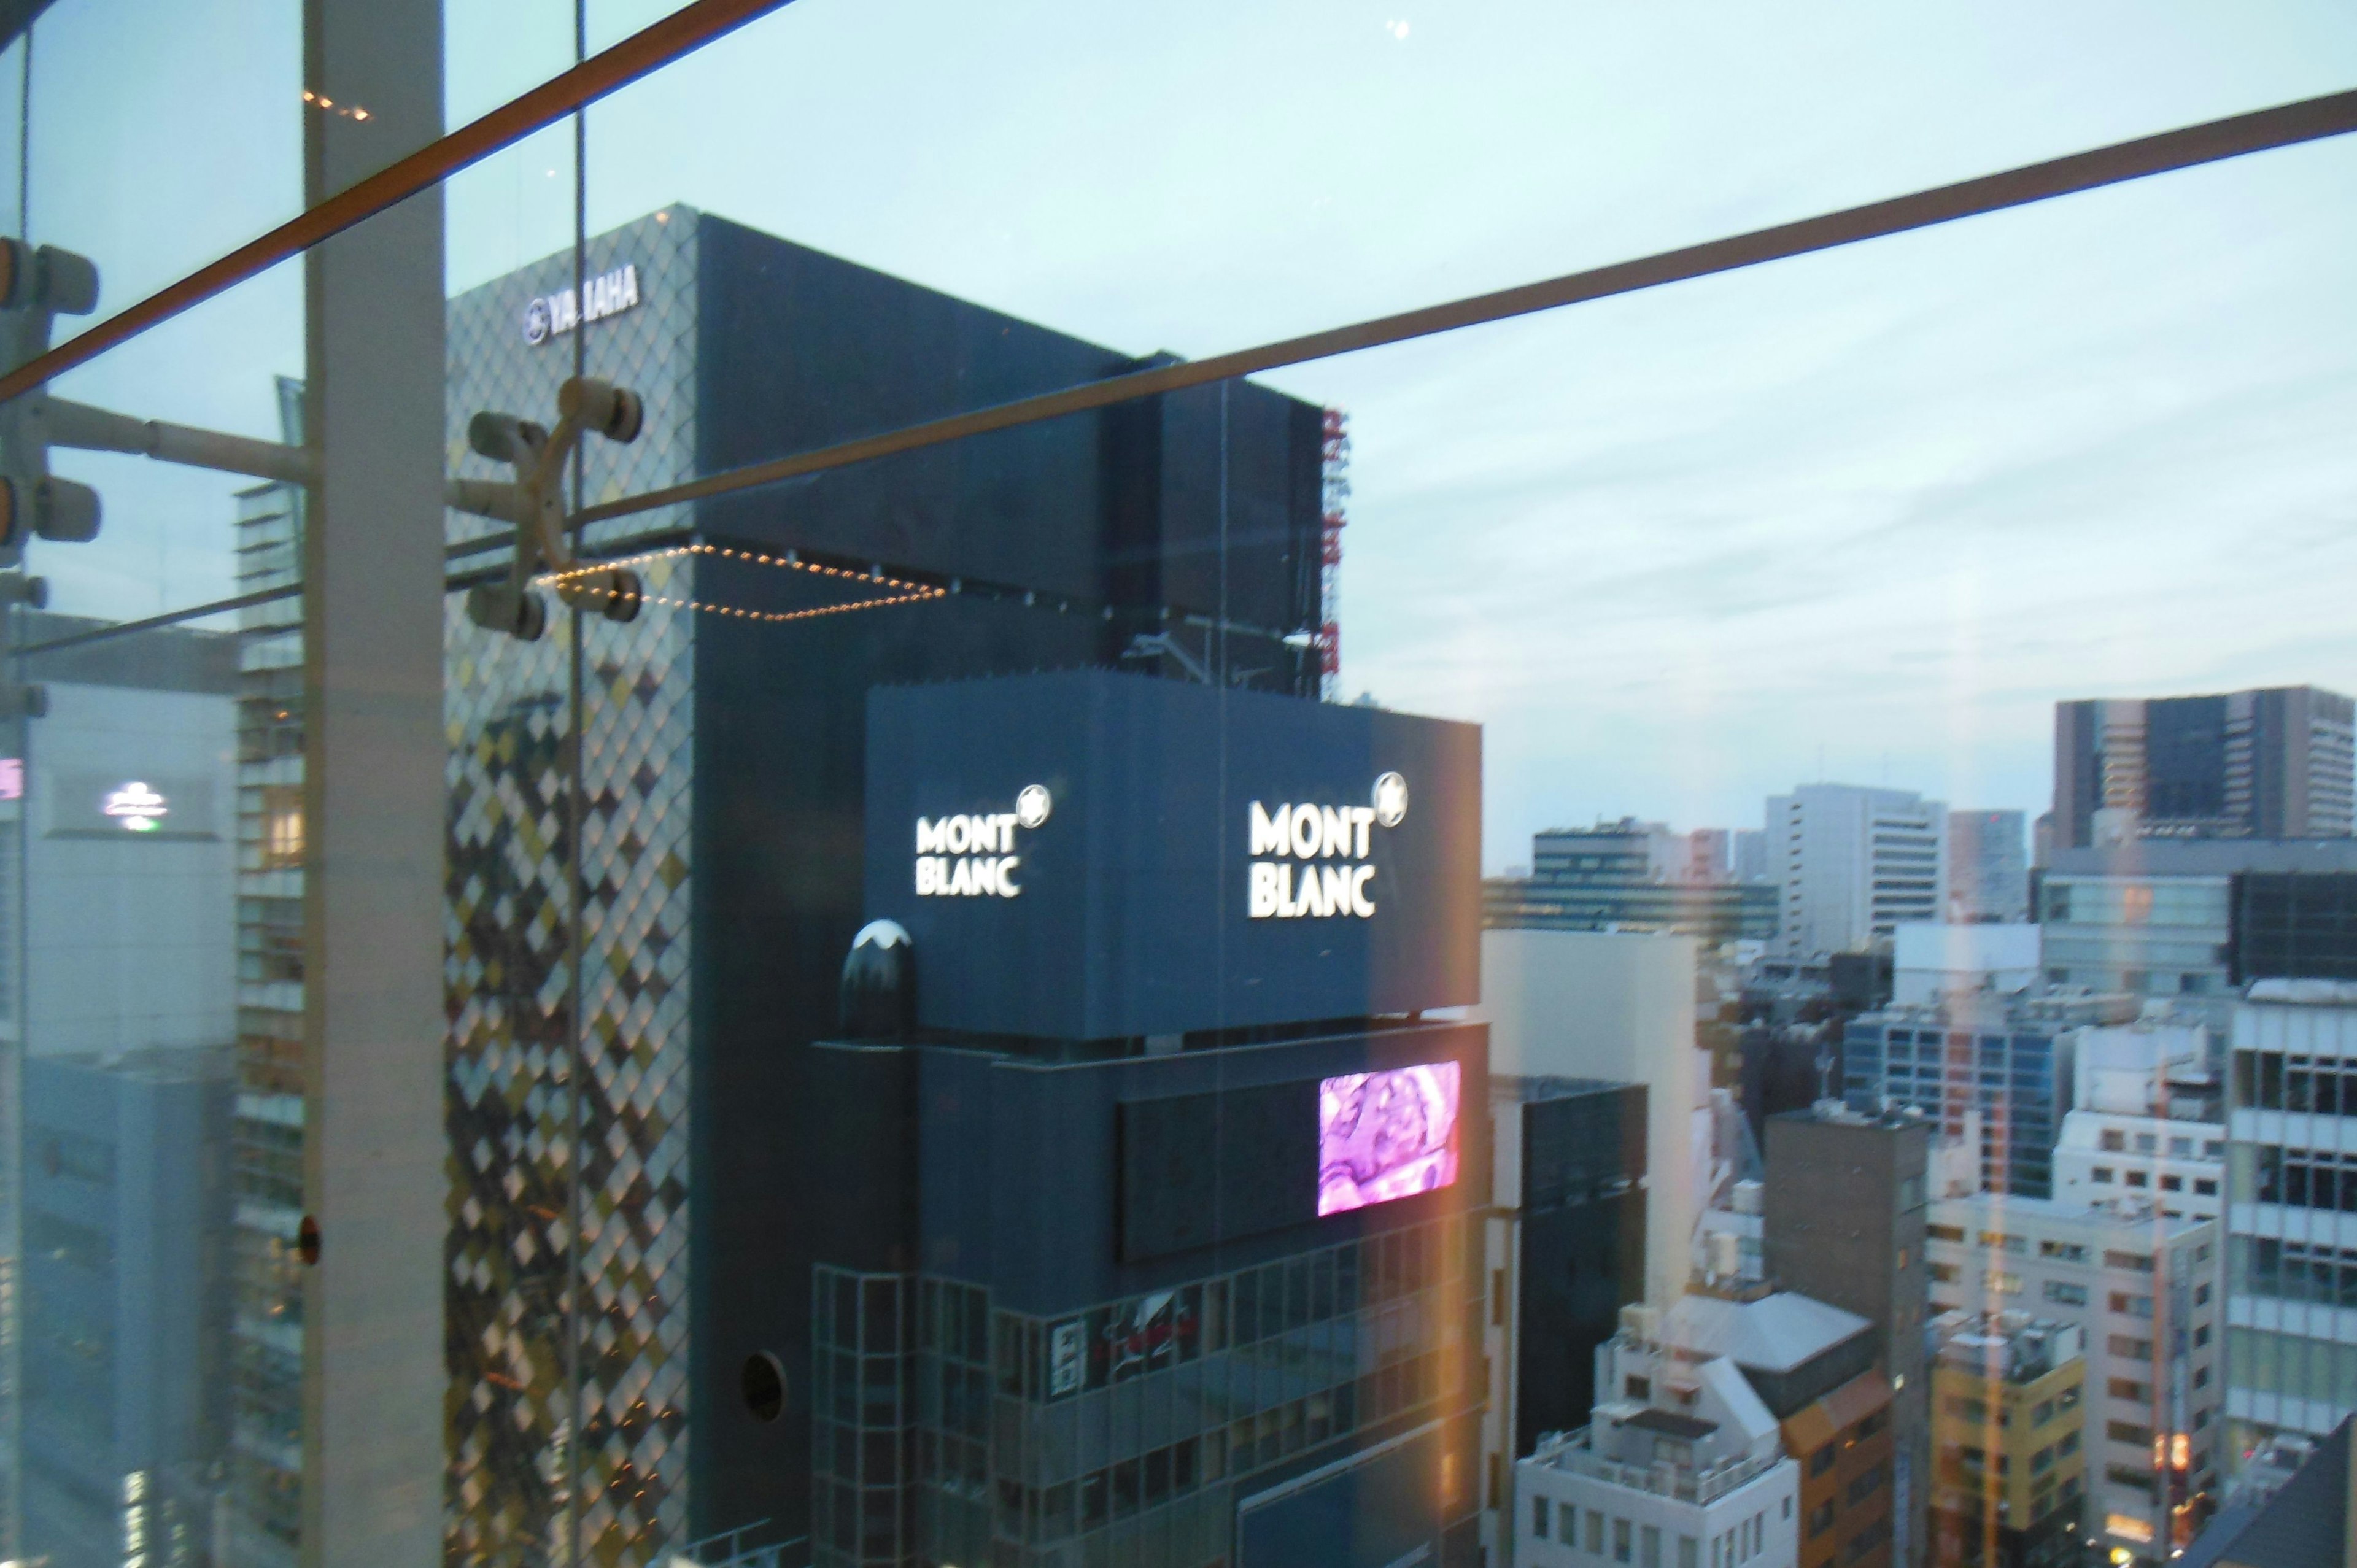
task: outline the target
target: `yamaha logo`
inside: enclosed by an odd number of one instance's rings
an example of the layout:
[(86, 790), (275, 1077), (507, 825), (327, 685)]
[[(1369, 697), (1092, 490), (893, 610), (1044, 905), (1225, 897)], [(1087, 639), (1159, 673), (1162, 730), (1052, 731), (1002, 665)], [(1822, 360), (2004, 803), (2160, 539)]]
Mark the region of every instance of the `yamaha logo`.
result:
[(640, 303), (640, 280), (634, 264), (627, 264), (587, 281), (580, 291), (569, 287), (529, 300), (522, 313), (522, 334), (528, 344), (536, 345), (569, 332), (586, 322), (594, 322), (635, 307)]

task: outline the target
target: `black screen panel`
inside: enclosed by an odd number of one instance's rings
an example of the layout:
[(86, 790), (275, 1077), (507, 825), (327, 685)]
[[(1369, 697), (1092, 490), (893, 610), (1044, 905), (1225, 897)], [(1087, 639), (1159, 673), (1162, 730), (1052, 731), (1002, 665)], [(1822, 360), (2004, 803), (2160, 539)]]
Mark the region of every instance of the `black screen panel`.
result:
[(1313, 1080), (1124, 1102), (1117, 1107), (1120, 1152), (1120, 1247), (1123, 1262), (1132, 1262), (1276, 1230), (1316, 1219), (1317, 1083)]

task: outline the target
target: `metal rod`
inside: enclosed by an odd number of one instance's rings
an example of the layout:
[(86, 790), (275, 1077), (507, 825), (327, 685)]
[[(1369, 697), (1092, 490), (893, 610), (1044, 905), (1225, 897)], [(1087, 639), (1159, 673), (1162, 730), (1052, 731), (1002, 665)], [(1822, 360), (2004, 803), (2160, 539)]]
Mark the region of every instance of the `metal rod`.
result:
[(786, 0), (694, 0), (589, 59), (320, 202), (304, 213), (84, 331), (0, 378), (0, 403), (16, 398), (163, 321), (325, 241), (782, 5)]
[(43, 408), (48, 442), (59, 446), (142, 455), (161, 461), (300, 485), (313, 482), (317, 469), (316, 456), (307, 448), (131, 416), (53, 397)]
[(589, 523), (716, 496), (1158, 394), (1826, 250), (2257, 152), (2357, 131), (2357, 91), (2350, 91), (2173, 131), (1713, 242), (1204, 359), (1142, 371), (761, 462), (588, 508), (574, 521)]

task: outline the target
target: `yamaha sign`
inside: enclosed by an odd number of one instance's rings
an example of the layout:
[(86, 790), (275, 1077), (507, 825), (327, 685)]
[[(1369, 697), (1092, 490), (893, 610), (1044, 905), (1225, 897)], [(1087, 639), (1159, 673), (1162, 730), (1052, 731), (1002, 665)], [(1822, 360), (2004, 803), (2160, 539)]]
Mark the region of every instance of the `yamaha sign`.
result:
[(634, 264), (627, 264), (587, 281), (579, 292), (570, 286), (550, 295), (534, 296), (524, 307), (522, 331), (527, 343), (537, 345), (572, 331), (585, 322), (594, 322), (634, 307), (640, 303), (639, 277)]

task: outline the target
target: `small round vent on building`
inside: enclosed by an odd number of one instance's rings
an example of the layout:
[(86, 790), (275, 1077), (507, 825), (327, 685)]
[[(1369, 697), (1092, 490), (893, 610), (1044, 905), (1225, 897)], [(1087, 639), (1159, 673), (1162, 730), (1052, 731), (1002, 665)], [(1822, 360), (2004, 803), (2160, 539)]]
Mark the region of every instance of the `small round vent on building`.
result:
[(741, 1391), (748, 1410), (757, 1420), (772, 1423), (781, 1416), (785, 1399), (784, 1373), (781, 1365), (776, 1357), (766, 1351), (758, 1351), (746, 1359), (741, 1374)]

